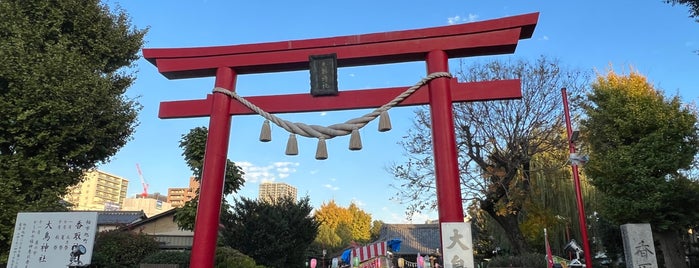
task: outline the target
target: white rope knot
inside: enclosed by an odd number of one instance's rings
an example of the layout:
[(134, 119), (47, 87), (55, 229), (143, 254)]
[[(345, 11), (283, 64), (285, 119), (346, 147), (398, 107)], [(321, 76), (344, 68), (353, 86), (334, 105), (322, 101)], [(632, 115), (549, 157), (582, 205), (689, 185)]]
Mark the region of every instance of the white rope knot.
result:
[[(393, 108), (430, 81), (437, 78), (445, 77), (452, 78), (451, 74), (447, 72), (435, 72), (422, 79), (414, 85), (403, 92), (392, 100), (371, 112), (357, 118), (351, 119), (345, 122), (328, 126), (310, 125), (298, 122), (291, 122), (280, 118), (263, 110), (259, 107), (232, 91), (221, 87), (214, 87), (213, 92), (223, 93), (236, 100), (254, 112), (284, 129), (291, 134), (297, 134), (305, 137), (322, 139), (323, 140), (331, 139), (335, 137), (348, 135), (359, 130), (378, 117), (383, 113), (387, 121), (388, 117), (386, 111)], [(390, 123), (387, 123), (387, 130), (384, 126), (380, 126), (380, 131), (385, 131), (390, 129)], [(350, 146), (350, 149), (355, 148), (361, 148), (361, 144), (357, 145)], [(264, 141), (269, 141), (266, 139), (260, 139)]]

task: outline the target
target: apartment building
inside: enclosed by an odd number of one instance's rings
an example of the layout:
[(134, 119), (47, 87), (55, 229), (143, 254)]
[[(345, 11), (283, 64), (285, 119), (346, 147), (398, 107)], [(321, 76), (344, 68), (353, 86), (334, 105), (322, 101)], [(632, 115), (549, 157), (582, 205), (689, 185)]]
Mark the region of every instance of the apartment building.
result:
[(199, 182), (198, 182), (193, 175), (189, 180), (189, 186), (185, 188), (168, 188), (167, 202), (173, 207), (175, 208), (184, 206), (185, 202), (186, 202), (194, 198), (200, 186)]
[(126, 197), (128, 184), (128, 180), (122, 177), (104, 172), (96, 169), (86, 171), (84, 181), (75, 186), (68, 189), (68, 193), (63, 199), (72, 204), (72, 210), (88, 210), (111, 211), (120, 210)]
[(297, 189), (289, 184), (283, 183), (268, 182), (264, 182), (260, 184), (259, 190), (259, 194), (258, 199), (267, 202), (273, 202), (281, 198), (286, 197), (290, 197), (295, 200), (297, 197)]
[(150, 196), (146, 198), (139, 197), (133, 198), (126, 198), (123, 203), (122, 210), (129, 211), (143, 211), (147, 217), (151, 217), (169, 210), (172, 208), (172, 205), (166, 201), (166, 198), (159, 198), (154, 196), (152, 197)]

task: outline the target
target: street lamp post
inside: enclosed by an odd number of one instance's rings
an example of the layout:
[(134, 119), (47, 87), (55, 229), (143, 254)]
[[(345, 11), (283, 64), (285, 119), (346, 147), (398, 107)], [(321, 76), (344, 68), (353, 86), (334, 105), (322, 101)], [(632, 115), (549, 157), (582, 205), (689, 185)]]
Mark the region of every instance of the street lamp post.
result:
[(578, 170), (578, 160), (572, 158), (577, 157), (575, 145), (575, 141), (572, 129), (567, 98), (566, 88), (561, 89), (563, 100), (564, 110), (567, 132), (570, 156), (571, 156), (571, 164), (574, 182), (578, 212), (579, 224), (581, 232), (581, 241), (582, 239), (586, 267), (592, 267), (592, 260), (589, 243), (587, 231), (586, 216), (582, 197), (580, 180)]

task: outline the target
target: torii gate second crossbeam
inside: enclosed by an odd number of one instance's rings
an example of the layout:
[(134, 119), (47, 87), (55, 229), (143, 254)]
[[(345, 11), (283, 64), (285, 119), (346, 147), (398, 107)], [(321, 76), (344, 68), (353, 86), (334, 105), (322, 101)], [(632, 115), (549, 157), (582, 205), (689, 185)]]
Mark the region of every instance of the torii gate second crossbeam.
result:
[[(263, 73), (309, 69), (309, 55), (336, 54), (338, 67), (418, 61), (426, 61), (427, 73), (448, 72), (448, 58), (513, 53), (519, 40), (531, 37), (538, 19), (538, 12), (510, 17), (472, 23), (412, 30), (337, 37), (216, 47), (143, 49), (143, 54), (166, 78), (175, 79), (216, 76), (214, 87), (235, 91), (236, 77), (240, 74)], [(463, 222), (463, 211), (453, 119), (452, 102), (521, 98), (520, 80), (489, 81), (469, 83), (458, 83), (446, 77), (429, 80), (427, 91), (421, 90), (407, 98), (401, 105), (430, 104), (439, 222)], [(162, 102), (159, 117), (166, 118), (201, 117), (210, 116), (209, 128), (200, 196), (195, 225), (190, 264), (193, 268), (208, 268), (213, 266), (217, 238), (225, 168), (232, 115), (251, 114), (250, 110), (218, 91), (201, 100)], [(312, 97), (308, 94), (247, 97), (245, 98), (270, 113), (334, 110), (379, 107), (405, 88), (390, 88), (341, 92), (336, 96)]]

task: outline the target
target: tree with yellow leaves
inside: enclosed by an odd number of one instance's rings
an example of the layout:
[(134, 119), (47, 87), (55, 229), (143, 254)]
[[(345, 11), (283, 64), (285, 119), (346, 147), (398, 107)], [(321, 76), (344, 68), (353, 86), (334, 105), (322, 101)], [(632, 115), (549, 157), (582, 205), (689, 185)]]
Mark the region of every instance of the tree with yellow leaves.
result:
[(601, 214), (617, 224), (634, 223), (650, 223), (656, 239), (660, 240), (660, 249), (663, 253), (666, 267), (681, 267), (685, 266), (684, 251), (679, 242), (679, 234), (699, 222), (699, 184), (687, 178), (686, 171), (692, 167), (695, 157), (699, 151), (699, 135), (697, 127), (697, 115), (693, 107), (683, 104), (679, 96), (667, 98), (642, 75), (634, 71), (627, 75), (619, 75), (611, 71), (604, 75), (599, 75), (593, 84), (591, 93), (587, 96), (589, 101), (584, 108), (587, 118), (582, 121), (584, 135), (591, 161), (586, 164), (584, 171), (598, 191), (603, 192)]
[(356, 204), (352, 203), (346, 208), (337, 205), (333, 199), (327, 203), (323, 203), (315, 212), (314, 217), (320, 223), (319, 232), (315, 242), (331, 249), (339, 249), (345, 247), (351, 242), (365, 243), (370, 241), (371, 236), (372, 220), (371, 215), (359, 208)]

